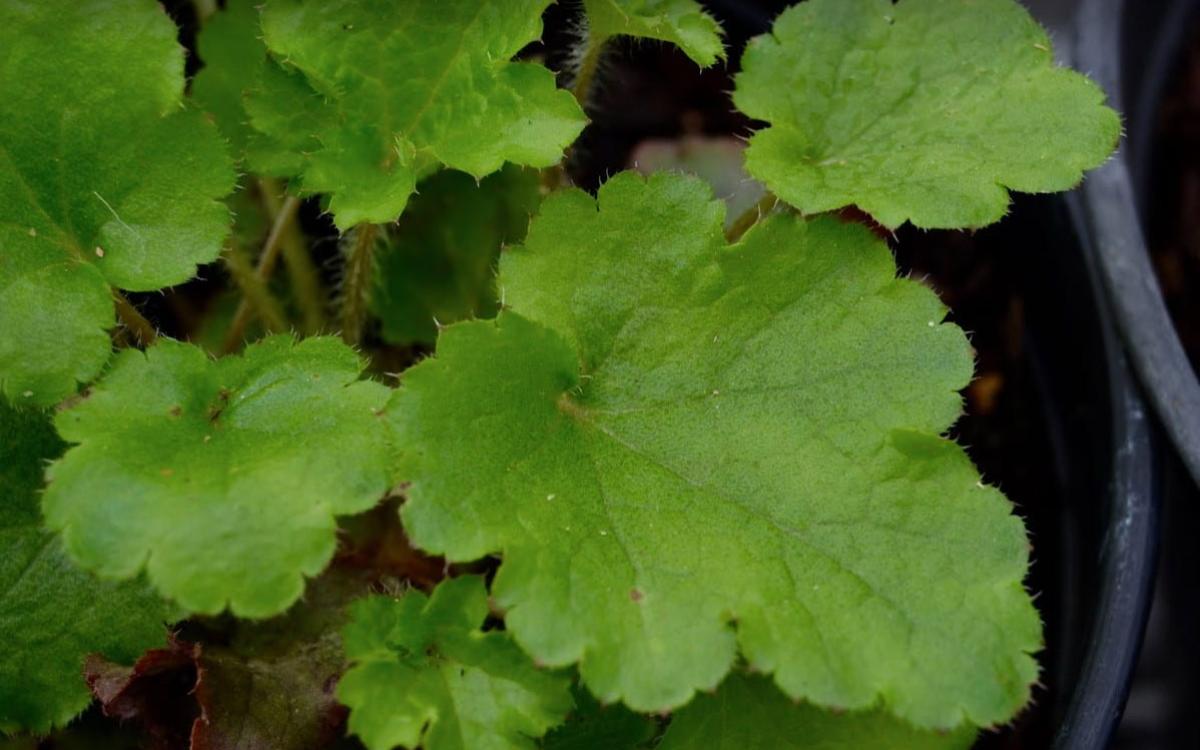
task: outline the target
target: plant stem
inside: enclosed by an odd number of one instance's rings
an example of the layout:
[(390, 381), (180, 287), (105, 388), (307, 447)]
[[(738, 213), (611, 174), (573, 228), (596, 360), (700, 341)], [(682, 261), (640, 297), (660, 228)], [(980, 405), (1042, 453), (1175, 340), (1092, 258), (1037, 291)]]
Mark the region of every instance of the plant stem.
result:
[(155, 328), (120, 291), (113, 289), (113, 296), (119, 318), (124, 325), (136, 338), (143, 347), (152, 345), (157, 340), (157, 332)]
[(378, 226), (373, 224), (363, 224), (356, 228), (352, 247), (347, 260), (342, 297), (342, 337), (346, 343), (354, 346), (360, 343), (366, 316), (367, 299), (373, 263), (373, 251), (378, 232)]
[[(301, 232), (294, 222), (289, 222), (284, 229), (280, 242), (293, 297), (300, 311), (302, 319), (300, 330), (306, 335), (311, 335), (323, 329), (326, 321), (326, 296), (321, 283), (320, 276), (309, 255), (307, 244)], [(259, 178), (259, 188), (263, 203), (272, 219), (279, 215), (282, 209), (280, 197), (284, 192), (276, 181), (269, 178)]]
[(543, 196), (555, 191), (568, 184), (568, 180), (562, 161), (549, 167), (543, 168), (539, 173), (539, 185), (540, 191)]
[(762, 198), (742, 213), (725, 231), (726, 240), (731, 244), (736, 242), (763, 216), (769, 213), (778, 204), (778, 199), (773, 193), (767, 192)]
[(231, 243), (223, 254), (223, 259), (231, 276), (243, 294), (244, 299), (272, 333), (287, 330), (288, 324), (280, 302), (274, 298), (263, 279), (259, 278), (242, 248), (235, 243)]
[[(287, 226), (295, 217), (299, 204), (299, 199), (289, 195), (284, 201), (276, 217), (257, 263), (255, 274), (261, 282), (265, 282), (271, 275), (280, 253), (280, 239)], [(222, 346), (222, 353), (229, 353), (237, 347), (243, 337), (245, 328), (249, 321), (252, 309), (248, 300), (243, 298), (236, 311)]]
[(608, 38), (594, 35), (589, 31), (584, 42), (585, 46), (574, 81), (572, 92), (580, 105), (585, 111)]

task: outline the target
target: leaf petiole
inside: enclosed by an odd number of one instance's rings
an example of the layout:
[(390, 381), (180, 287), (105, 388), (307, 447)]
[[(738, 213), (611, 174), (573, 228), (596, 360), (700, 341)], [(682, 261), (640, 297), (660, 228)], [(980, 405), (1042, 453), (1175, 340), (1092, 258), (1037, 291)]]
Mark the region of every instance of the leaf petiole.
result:
[(725, 233), (726, 240), (731, 244), (736, 242), (762, 217), (770, 213), (778, 203), (778, 198), (773, 193), (767, 192), (758, 201), (743, 212), (728, 228)]
[(142, 346), (149, 346), (155, 343), (157, 336), (157, 331), (154, 327), (121, 292), (114, 289), (113, 296), (117, 311), (122, 323), (135, 337)]
[[(309, 255), (308, 248), (303, 235), (295, 222), (289, 222), (284, 228), (280, 240), (285, 269), (288, 273), (292, 295), (300, 311), (302, 332), (309, 335), (319, 332), (324, 328), (326, 320), (326, 296), (322, 286), (320, 276)], [(259, 192), (269, 215), (273, 218), (280, 214), (284, 203), (279, 198), (285, 193), (276, 180), (264, 177), (259, 179)]]
[(354, 346), (360, 343), (367, 310), (367, 298), (369, 291), (374, 258), (374, 248), (379, 232), (379, 226), (370, 223), (361, 225), (355, 229), (352, 243), (346, 263), (342, 297), (342, 338), (347, 344)]
[[(295, 217), (299, 206), (299, 198), (289, 195), (284, 201), (271, 228), (256, 267), (255, 274), (260, 281), (264, 281), (270, 277), (281, 251), (280, 240), (287, 227)], [(237, 347), (252, 314), (252, 307), (248, 299), (243, 299), (238, 306), (222, 347), (222, 353), (229, 353)]]

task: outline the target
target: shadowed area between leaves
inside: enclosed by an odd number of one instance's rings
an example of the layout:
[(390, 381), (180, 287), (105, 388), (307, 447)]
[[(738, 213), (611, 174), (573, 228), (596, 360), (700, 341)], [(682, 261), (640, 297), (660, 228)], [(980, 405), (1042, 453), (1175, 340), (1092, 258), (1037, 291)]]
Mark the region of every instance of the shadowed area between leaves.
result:
[(84, 666), (87, 682), (106, 715), (138, 724), (145, 733), (148, 747), (160, 750), (187, 748), (194, 750), (310, 750), (332, 746), (338, 741), (347, 714), (332, 694), (345, 665), (339, 635), (347, 604), (368, 592), (368, 577), (360, 572), (333, 569), (311, 583), (303, 600), (285, 615), (255, 624), (220, 618), (186, 623), (165, 648), (146, 652), (132, 667), (117, 665), (93, 654)]

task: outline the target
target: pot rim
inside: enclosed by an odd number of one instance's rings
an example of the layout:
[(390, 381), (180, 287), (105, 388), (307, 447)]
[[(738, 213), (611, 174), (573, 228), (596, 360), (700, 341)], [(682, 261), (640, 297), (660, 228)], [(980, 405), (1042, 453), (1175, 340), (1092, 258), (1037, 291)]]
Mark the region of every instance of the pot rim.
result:
[[(1133, 159), (1144, 160), (1148, 154), (1151, 135), (1148, 129), (1171, 67), (1186, 39), (1187, 20), (1200, 9), (1197, 0), (1166, 0), (1148, 60), (1138, 62), (1141, 78), (1130, 92), (1133, 131), (1123, 139), (1119, 152), (1106, 164), (1088, 176), (1082, 186), (1074, 218), (1088, 240), (1084, 248), (1097, 267), (1132, 364), (1157, 415), (1196, 484), (1200, 486), (1200, 384), (1175, 329), (1157, 281), (1142, 231), (1138, 196), (1144, 192), (1144, 176), (1135, 184)], [(1126, 10), (1136, 6), (1123, 0), (1082, 0), (1071, 28), (1068, 59), (1076, 68), (1087, 71), (1106, 92), (1113, 105), (1123, 112), (1126, 104), (1125, 51)]]

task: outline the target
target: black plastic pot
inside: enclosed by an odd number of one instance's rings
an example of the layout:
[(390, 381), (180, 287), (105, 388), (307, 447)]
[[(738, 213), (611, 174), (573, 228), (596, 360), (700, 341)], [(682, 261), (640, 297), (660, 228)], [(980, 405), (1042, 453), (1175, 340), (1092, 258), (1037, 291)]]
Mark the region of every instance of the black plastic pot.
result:
[(1161, 97), (1200, 4), (1193, 0), (1080, 0), (1069, 38), (1069, 61), (1092, 75), (1104, 87), (1112, 102), (1125, 114), (1128, 135), (1118, 156), (1092, 175), (1072, 202), (1076, 220), (1088, 239), (1085, 247), (1097, 266), (1134, 367), (1164, 427), (1196, 483), (1200, 485), (1200, 385), (1172, 323), (1146, 249), (1142, 222), (1148, 194), (1155, 119)]
[[(1023, 309), (1017, 395), (1007, 408), (1027, 408), (1035, 417), (1031, 424), (1009, 425), (1045, 455), (1031, 459), (1037, 476), (1048, 484), (1041, 491), (1017, 469), (1010, 472), (1003, 456), (984, 456), (990, 423), (969, 413), (958, 431), (989, 478), (1007, 490), (1025, 516), (1034, 543), (1035, 561), (1030, 580), (1045, 618), (1047, 647), (1042, 657), (1045, 687), (1030, 710), (1005, 731), (980, 739), (985, 747), (1051, 747), (1074, 750), (1106, 747), (1116, 729), (1129, 689), (1151, 601), (1158, 547), (1159, 464), (1151, 421), (1123, 349), (1117, 322), (1129, 318), (1125, 308), (1113, 309), (1113, 267), (1097, 249), (1128, 241), (1138, 228), (1136, 213), (1123, 220), (1088, 209), (1122, 169), (1119, 158), (1088, 180), (1083, 189), (1070, 197), (1020, 197), (1010, 217), (994, 228), (945, 242), (973, 246), (949, 248), (967, 263), (991, 264), (992, 284), (1004, 284)], [(1071, 53), (1085, 49), (1072, 41), (1100, 36), (1073, 0), (1025, 0), (1034, 15), (1051, 28), (1063, 59), (1107, 82), (1102, 62)], [(735, 50), (751, 35), (765, 31), (776, 13), (790, 3), (712, 0), (706, 4), (723, 19)], [(901, 233), (897, 251), (902, 269), (924, 272), (941, 261), (940, 249), (927, 250), (922, 233)], [(978, 332), (998, 310), (978, 309), (964, 293), (965, 304), (950, 304), (965, 329)], [(1120, 7), (1118, 0), (1099, 0), (1091, 5)]]
[(1200, 534), (1200, 385), (1169, 316), (1147, 250), (1147, 237), (1159, 233), (1165, 212), (1159, 187), (1170, 193), (1175, 154), (1163, 152), (1158, 136), (1164, 96), (1177, 76), (1186, 45), (1200, 22), (1200, 0), (1082, 0), (1071, 28), (1070, 59), (1095, 77), (1124, 114), (1127, 133), (1119, 156), (1097, 173), (1071, 201), (1072, 214), (1086, 240), (1085, 248), (1099, 272), (1132, 364), (1175, 451), (1164, 454), (1163, 510), (1165, 534), (1161, 568), (1143, 657), (1119, 746), (1144, 750), (1200, 746), (1200, 727), (1194, 717), (1195, 700), (1200, 696), (1200, 645), (1194, 636), (1200, 624), (1200, 559), (1194, 539)]

